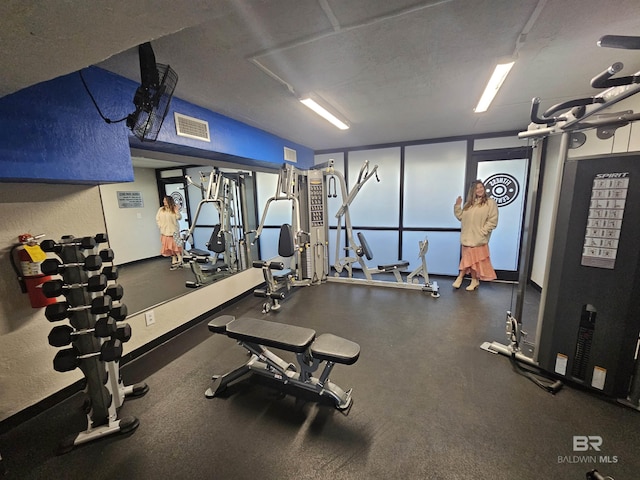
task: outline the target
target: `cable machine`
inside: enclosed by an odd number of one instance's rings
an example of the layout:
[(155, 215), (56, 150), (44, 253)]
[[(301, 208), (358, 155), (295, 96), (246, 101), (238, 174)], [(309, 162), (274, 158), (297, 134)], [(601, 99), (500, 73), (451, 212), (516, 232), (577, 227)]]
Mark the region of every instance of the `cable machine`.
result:
[(301, 170), (284, 163), (279, 172), (275, 194), (267, 200), (253, 243), (258, 241), (264, 228), (269, 208), (274, 202), (285, 201), (291, 203), (291, 223), (281, 226), (278, 248), (278, 253), (282, 261), (253, 261), (254, 267), (263, 269), (266, 287), (254, 291), (254, 295), (269, 299), (263, 305), (263, 313), (281, 308), (279, 302), (292, 287), (316, 285), (325, 282), (328, 274), (328, 261), (327, 248), (328, 226), (326, 220), (325, 181), (324, 176), (326, 165), (320, 165), (308, 170)]
[[(638, 357), (640, 345), (640, 253), (637, 248), (640, 226), (634, 219), (640, 218), (640, 156), (625, 154), (596, 158), (570, 159), (567, 151), (581, 145), (587, 140), (583, 131), (595, 129), (599, 139), (611, 138), (618, 128), (640, 119), (640, 115), (630, 110), (615, 114), (599, 112), (640, 91), (640, 72), (627, 77), (613, 77), (624, 67), (618, 61), (591, 81), (593, 88), (607, 88), (597, 96), (560, 103), (539, 115), (540, 99), (532, 99), (531, 123), (527, 131), (519, 134), (520, 138), (534, 138), (534, 162), (525, 221), (527, 234), (521, 258), (520, 275), (515, 313), (507, 312), (507, 345), (485, 342), (482, 348), (493, 353), (500, 353), (542, 370), (555, 379), (566, 380), (617, 399), (621, 403), (640, 411), (640, 368)], [(521, 347), (527, 335), (522, 329), (524, 290), (528, 280), (533, 214), (536, 210), (541, 154), (541, 140), (553, 135), (560, 135), (559, 157), (555, 174), (559, 180), (556, 188), (544, 282), (532, 355), (525, 355)], [(545, 387), (554, 394), (558, 388), (558, 381)], [(599, 43), (610, 47), (606, 36)]]

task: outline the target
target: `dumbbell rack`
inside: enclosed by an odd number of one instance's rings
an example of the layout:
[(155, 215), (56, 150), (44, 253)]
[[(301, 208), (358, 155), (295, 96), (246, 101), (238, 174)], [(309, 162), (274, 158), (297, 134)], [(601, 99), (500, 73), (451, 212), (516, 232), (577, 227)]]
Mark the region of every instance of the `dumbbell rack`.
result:
[[(131, 416), (119, 418), (118, 411), (126, 397), (137, 397), (147, 393), (149, 387), (144, 383), (127, 386), (123, 384), (119, 370), (119, 361), (122, 354), (122, 342), (128, 341), (131, 335), (131, 326), (122, 322), (127, 316), (126, 305), (120, 302), (123, 294), (123, 288), (114, 282), (117, 278), (117, 267), (113, 265), (113, 250), (106, 248), (96, 254), (99, 244), (108, 242), (105, 234), (77, 239), (72, 236), (65, 236), (58, 242), (47, 240), (41, 242), (42, 250), (59, 256), (60, 262), (52, 260), (56, 272), (62, 279), (63, 289), (59, 280), (52, 280), (56, 285), (55, 296), (64, 295), (66, 303), (61, 302), (48, 306), (45, 315), (52, 323), (67, 317), (74, 333), (68, 337), (72, 348), (59, 351), (54, 360), (54, 368), (58, 371), (68, 371), (77, 367), (81, 369), (86, 379), (85, 393), (86, 397), (84, 408), (87, 413), (88, 429), (67, 438), (60, 444), (60, 453), (66, 453), (78, 445), (117, 433), (129, 433), (139, 426), (138, 419)], [(99, 336), (95, 333), (96, 321), (105, 319), (107, 315), (117, 319), (117, 331), (109, 337)], [(105, 275), (108, 285), (88, 280), (95, 275)], [(60, 347), (61, 341), (52, 342), (53, 329), (48, 343)], [(67, 310), (61, 315), (61, 303)], [(107, 348), (111, 349), (108, 355), (103, 354)]]

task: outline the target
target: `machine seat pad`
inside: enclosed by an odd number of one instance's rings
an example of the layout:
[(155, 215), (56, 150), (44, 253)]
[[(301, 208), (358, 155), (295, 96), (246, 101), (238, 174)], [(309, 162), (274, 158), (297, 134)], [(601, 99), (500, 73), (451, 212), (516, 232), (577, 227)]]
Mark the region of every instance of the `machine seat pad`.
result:
[(274, 278), (280, 279), (285, 278), (293, 274), (291, 269), (284, 269), (282, 270), (277, 270), (272, 274)]
[(245, 317), (237, 319), (226, 325), (226, 334), (231, 338), (238, 340), (298, 353), (304, 352), (315, 339), (316, 332), (312, 329), (264, 320)]
[(224, 263), (220, 263), (212, 264), (208, 263), (208, 264), (201, 265), (201, 270), (206, 273), (215, 272), (225, 271), (229, 269), (228, 265)]
[(201, 257), (207, 257), (211, 255), (212, 254), (208, 251), (204, 250), (195, 248), (188, 250), (188, 253), (194, 256)]
[(356, 343), (338, 336), (331, 334), (322, 334), (316, 338), (311, 346), (310, 350), (313, 357), (320, 360), (324, 360), (342, 364), (350, 365), (356, 362), (360, 353), (360, 346)]
[(383, 265), (378, 265), (378, 270), (385, 272), (392, 271), (396, 269), (405, 269), (409, 266), (409, 262), (403, 260), (396, 263), (389, 264)]
[(235, 320), (235, 317), (231, 315), (221, 315), (211, 320), (208, 324), (208, 328), (211, 332), (216, 333), (225, 334), (227, 325), (231, 322)]
[(258, 268), (276, 270), (283, 270), (285, 267), (283, 262), (271, 261), (272, 262), (264, 261), (253, 261), (252, 265), (254, 268)]

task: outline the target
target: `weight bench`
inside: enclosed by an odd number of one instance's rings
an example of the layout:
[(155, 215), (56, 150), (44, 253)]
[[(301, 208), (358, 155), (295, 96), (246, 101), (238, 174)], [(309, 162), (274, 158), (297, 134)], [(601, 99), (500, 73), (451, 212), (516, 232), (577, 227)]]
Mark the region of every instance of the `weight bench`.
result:
[[(351, 341), (331, 334), (322, 334), (316, 337), (316, 332), (312, 329), (258, 319), (244, 317), (238, 319), (230, 315), (223, 315), (210, 321), (207, 326), (211, 332), (225, 335), (236, 340), (252, 355), (246, 363), (223, 375), (213, 375), (213, 384), (205, 393), (206, 398), (212, 398), (226, 389), (230, 383), (250, 373), (255, 373), (273, 379), (281, 384), (315, 393), (319, 397), (328, 397), (333, 400), (337, 409), (343, 411), (349, 409), (352, 403), (351, 395), (352, 389), (345, 391), (328, 378), (335, 364), (352, 365), (358, 360), (361, 346)], [(295, 353), (298, 365), (287, 362), (268, 349), (267, 347), (283, 350)], [(319, 377), (314, 377), (313, 373), (320, 368), (324, 364)]]

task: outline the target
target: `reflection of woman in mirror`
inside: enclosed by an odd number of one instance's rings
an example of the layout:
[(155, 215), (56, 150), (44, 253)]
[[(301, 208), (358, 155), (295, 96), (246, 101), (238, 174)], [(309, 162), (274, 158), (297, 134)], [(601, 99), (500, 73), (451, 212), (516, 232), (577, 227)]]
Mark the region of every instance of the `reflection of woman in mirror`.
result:
[(182, 248), (176, 243), (176, 238), (179, 234), (179, 227), (178, 220), (182, 218), (179, 208), (171, 196), (165, 196), (163, 200), (163, 206), (160, 207), (156, 215), (156, 222), (161, 234), (161, 255), (165, 257), (171, 257), (172, 261), (170, 269), (174, 270), (183, 266)]

